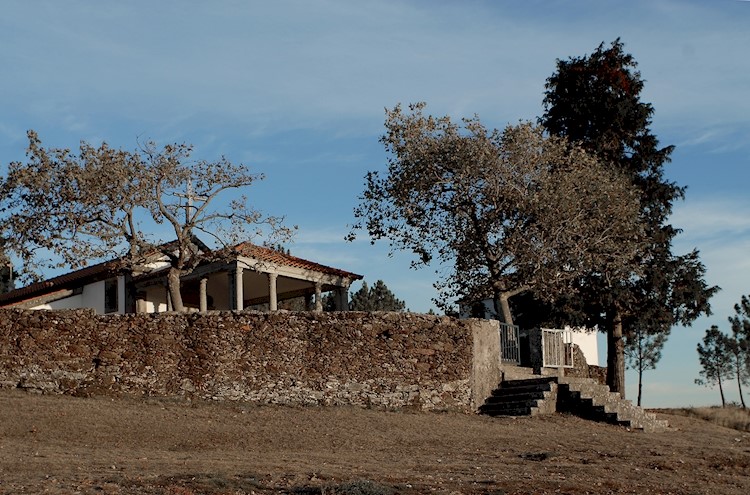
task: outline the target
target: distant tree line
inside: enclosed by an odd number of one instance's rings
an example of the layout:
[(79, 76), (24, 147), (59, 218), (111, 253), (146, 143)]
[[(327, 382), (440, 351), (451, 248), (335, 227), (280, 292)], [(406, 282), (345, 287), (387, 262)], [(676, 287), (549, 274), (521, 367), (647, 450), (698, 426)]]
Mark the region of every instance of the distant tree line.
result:
[[(363, 281), (360, 289), (352, 293), (349, 302), (348, 310), (353, 311), (363, 311), (367, 312), (380, 311), (402, 312), (406, 310), (406, 306), (404, 301), (397, 298), (394, 293), (390, 290), (382, 280), (377, 280), (373, 286), (369, 287), (366, 281)], [(323, 301), (324, 310), (332, 312), (335, 308), (334, 298), (331, 294), (324, 296)]]

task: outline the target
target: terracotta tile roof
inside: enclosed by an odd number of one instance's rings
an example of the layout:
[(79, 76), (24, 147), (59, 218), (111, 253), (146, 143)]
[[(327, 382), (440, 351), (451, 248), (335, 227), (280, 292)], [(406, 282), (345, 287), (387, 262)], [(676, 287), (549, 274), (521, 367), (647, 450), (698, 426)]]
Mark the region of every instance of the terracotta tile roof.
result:
[(327, 274), (349, 278), (353, 280), (360, 280), (364, 276), (343, 270), (324, 265), (300, 258), (269, 248), (260, 246), (247, 242), (234, 246), (232, 250), (240, 255), (271, 263), (315, 271), (321, 272)]
[[(81, 282), (89, 282), (101, 280), (115, 275), (121, 267), (117, 260), (110, 260), (30, 285), (0, 295), (0, 307), (25, 301), (41, 295), (49, 294), (64, 289), (82, 286)], [(336, 276), (346, 277), (352, 280), (361, 280), (363, 276), (279, 252), (273, 249), (259, 246), (246, 242), (230, 248), (231, 253), (257, 259), (261, 261), (315, 271)], [(156, 277), (164, 274), (165, 270), (156, 270), (136, 277), (139, 280)], [(172, 243), (167, 243), (163, 246), (168, 246)]]
[(119, 266), (118, 262), (112, 261), (105, 262), (93, 265), (46, 280), (29, 285), (0, 295), (0, 306), (21, 302), (38, 296), (44, 294), (49, 294), (64, 289), (79, 286), (78, 282), (83, 280), (92, 281), (107, 278), (117, 273)]

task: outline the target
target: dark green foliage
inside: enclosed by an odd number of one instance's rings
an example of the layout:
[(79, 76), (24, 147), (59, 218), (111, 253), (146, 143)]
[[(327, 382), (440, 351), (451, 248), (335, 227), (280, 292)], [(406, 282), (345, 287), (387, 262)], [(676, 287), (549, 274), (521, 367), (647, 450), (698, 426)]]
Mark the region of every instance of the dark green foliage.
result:
[(726, 405), (723, 389), (723, 381), (732, 376), (732, 370), (731, 359), (729, 358), (728, 337), (719, 330), (718, 326), (714, 325), (707, 329), (702, 342), (697, 345), (697, 350), (700, 362), (702, 368), (700, 374), (701, 378), (694, 380), (699, 385), (711, 386), (718, 385), (721, 394), (722, 408)]
[(353, 311), (391, 311), (400, 312), (405, 310), (405, 305), (404, 301), (397, 299), (382, 280), (377, 280), (373, 287), (369, 288), (366, 282), (363, 281), (362, 287), (351, 295), (351, 299), (349, 303), (349, 309)]
[(727, 340), (727, 348), (732, 365), (734, 375), (737, 381), (741, 406), (746, 408), (741, 385), (750, 383), (750, 299), (743, 295), (740, 303), (734, 306), (735, 311), (735, 315), (728, 318), (731, 325), (731, 334)]
[(547, 81), (544, 103), (545, 111), (540, 123), (552, 134), (562, 136), (579, 143), (606, 165), (623, 173), (639, 191), (641, 199), (640, 214), (649, 241), (641, 253), (639, 270), (628, 276), (615, 279), (594, 274), (581, 280), (580, 297), (561, 301), (554, 312), (568, 313), (570, 319), (590, 325), (596, 324), (608, 333), (608, 383), (614, 391), (624, 392), (624, 336), (639, 328), (648, 334), (666, 333), (675, 324), (688, 325), (703, 313), (710, 314), (709, 298), (719, 289), (707, 285), (704, 279), (705, 269), (696, 251), (680, 256), (672, 253), (672, 240), (680, 231), (668, 223), (674, 201), (683, 198), (685, 189), (664, 178), (664, 165), (669, 161), (673, 146), (661, 147), (649, 128), (653, 112), (651, 105), (640, 100), (643, 83), (634, 58), (623, 51), (623, 45), (618, 38), (608, 47), (602, 43), (592, 55), (557, 61), (557, 71)]

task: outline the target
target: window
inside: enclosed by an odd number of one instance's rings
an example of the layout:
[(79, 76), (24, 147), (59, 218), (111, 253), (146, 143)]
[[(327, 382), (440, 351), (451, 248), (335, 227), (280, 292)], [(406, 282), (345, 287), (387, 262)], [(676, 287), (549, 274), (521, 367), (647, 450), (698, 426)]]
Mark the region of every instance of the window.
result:
[(118, 299), (118, 279), (116, 278), (105, 280), (105, 313), (112, 313), (117, 312), (119, 308)]

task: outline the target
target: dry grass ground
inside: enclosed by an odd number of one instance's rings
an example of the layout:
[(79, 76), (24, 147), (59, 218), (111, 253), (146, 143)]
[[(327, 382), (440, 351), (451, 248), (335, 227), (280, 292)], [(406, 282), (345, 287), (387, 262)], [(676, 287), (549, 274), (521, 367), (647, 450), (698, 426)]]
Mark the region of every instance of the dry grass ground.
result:
[(663, 410), (664, 413), (702, 419), (724, 427), (730, 428), (744, 432), (750, 432), (750, 410), (734, 406), (723, 407), (717, 407), (685, 408)]
[(538, 418), (493, 418), (448, 413), (390, 412), (349, 408), (299, 408), (187, 402), (167, 399), (87, 398), (31, 395), (0, 389), (0, 493), (103, 494), (165, 494), (172, 495), (278, 493), (306, 494), (467, 493), (523, 494), (540, 493), (625, 493), (750, 494), (750, 435), (695, 418), (661, 414), (672, 425), (667, 433), (648, 435), (561, 415)]

